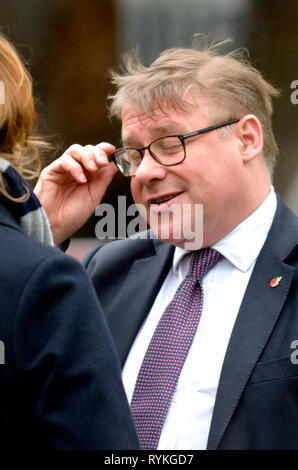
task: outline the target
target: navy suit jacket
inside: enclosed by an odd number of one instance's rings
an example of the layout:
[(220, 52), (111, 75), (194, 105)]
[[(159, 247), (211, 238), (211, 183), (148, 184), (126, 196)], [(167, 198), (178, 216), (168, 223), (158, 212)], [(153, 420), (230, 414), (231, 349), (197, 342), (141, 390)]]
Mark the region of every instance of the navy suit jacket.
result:
[(82, 265), (61, 251), (34, 241), (26, 235), (4, 205), (0, 204), (0, 251), (1, 261), (0, 276), (1, 310), (0, 331), (1, 348), (0, 367), (0, 437), (1, 449), (11, 448), (15, 450), (23, 449), (36, 451), (42, 449), (138, 449), (137, 440), (121, 380), (120, 367), (114, 346), (92, 285)]
[[(272, 226), (257, 260), (237, 317), (225, 355), (218, 388), (210, 430), (207, 449), (298, 449), (298, 368), (293, 341), (298, 340), (298, 220), (278, 196), (278, 206)], [(128, 239), (98, 246), (85, 257), (84, 261), (103, 306), (120, 358), (123, 364), (138, 331), (149, 311), (172, 263), (173, 247), (155, 240), (145, 239)], [(269, 287), (270, 280), (278, 276), (283, 276), (278, 287)]]

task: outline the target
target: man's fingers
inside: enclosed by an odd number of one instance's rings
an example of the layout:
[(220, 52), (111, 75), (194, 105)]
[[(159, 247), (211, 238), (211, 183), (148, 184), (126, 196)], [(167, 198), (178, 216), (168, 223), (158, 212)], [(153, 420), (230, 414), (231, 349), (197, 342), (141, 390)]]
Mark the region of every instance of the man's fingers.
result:
[(96, 155), (97, 162), (100, 164), (101, 163), (108, 163), (108, 159), (107, 156), (115, 150), (115, 147), (109, 143), (103, 142), (93, 147)]
[(95, 146), (90, 145), (82, 146), (75, 144), (70, 147), (64, 153), (63, 157), (66, 156), (73, 158), (77, 162), (81, 164), (83, 168), (90, 172), (95, 172), (103, 167), (108, 165), (109, 163), (107, 156), (110, 153), (116, 148), (110, 144), (106, 143), (102, 143)]
[(108, 175), (113, 175), (117, 172), (117, 168), (113, 163), (109, 163), (107, 156), (110, 153), (115, 150), (115, 147), (107, 143), (102, 143), (95, 146), (90, 145), (82, 146), (78, 144), (74, 144), (65, 151), (62, 156), (53, 162), (41, 172), (41, 180), (54, 180), (59, 184), (68, 184), (72, 179), (78, 183), (82, 184), (97, 178), (97, 171), (99, 176), (102, 169), (111, 167), (111, 170), (106, 173)]
[(60, 162), (60, 170), (62, 170), (71, 175), (74, 179), (75, 180), (80, 183), (85, 183), (88, 181), (83, 169), (82, 165), (70, 155), (69, 154), (65, 154), (61, 157)]
[(87, 145), (83, 148), (81, 156), (82, 162), (84, 166), (88, 171), (95, 172), (102, 167), (107, 165), (108, 163), (107, 159), (103, 157), (107, 157), (106, 156), (102, 151), (100, 155), (103, 158), (99, 159), (98, 158), (99, 154), (98, 150), (95, 146), (89, 145)]

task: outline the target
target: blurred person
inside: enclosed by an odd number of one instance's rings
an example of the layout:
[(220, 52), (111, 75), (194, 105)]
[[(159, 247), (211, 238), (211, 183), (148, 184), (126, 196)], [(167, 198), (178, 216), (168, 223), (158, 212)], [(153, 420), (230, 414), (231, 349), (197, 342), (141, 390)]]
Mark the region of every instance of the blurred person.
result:
[[(150, 229), (145, 235), (99, 245), (83, 259), (106, 315), (123, 368), (122, 376), (141, 444), (142, 449), (298, 449), (298, 367), (294, 357), (298, 331), (297, 218), (275, 192), (272, 180), (278, 149), (272, 130), (272, 98), (279, 94), (239, 51), (222, 56), (216, 45), (205, 48), (175, 48), (166, 50), (149, 66), (143, 65), (137, 57), (127, 56), (125, 72), (112, 74), (116, 90), (111, 102), (110, 113), (122, 120), (122, 148), (117, 149), (109, 143), (83, 147), (76, 143), (41, 173), (36, 189), (50, 219), (56, 245), (60, 244), (83, 224), (96, 208), (117, 169), (130, 178), (133, 198), (145, 210)], [(190, 206), (188, 225), (190, 232), (184, 234), (183, 214)], [(203, 204), (203, 224), (198, 223), (194, 209)], [(162, 215), (180, 208), (168, 218), (168, 227), (163, 226)], [(201, 229), (202, 239), (195, 236)]]
[(113, 343), (92, 285), (82, 265), (53, 246), (52, 234), (46, 215), (25, 179), (38, 176), (39, 160), (38, 151), (46, 145), (32, 136), (32, 127), (36, 118), (34, 108), (31, 79), (13, 45), (1, 34), (0, 39), (0, 79), (4, 89), (4, 104), (0, 104), (0, 189), (1, 311), (0, 334), (1, 346), (0, 383), (0, 439), (2, 448), (34, 450), (131, 449), (139, 448), (127, 401), (121, 380), (120, 369)]

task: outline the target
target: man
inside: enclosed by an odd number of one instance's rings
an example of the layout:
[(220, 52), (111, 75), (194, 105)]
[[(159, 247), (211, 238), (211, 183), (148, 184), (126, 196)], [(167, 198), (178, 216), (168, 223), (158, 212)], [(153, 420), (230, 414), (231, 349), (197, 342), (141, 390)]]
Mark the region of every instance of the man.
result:
[[(113, 161), (123, 173), (131, 177), (131, 189), (135, 202), (145, 208), (152, 231), (147, 238), (129, 239), (99, 246), (85, 257), (85, 264), (104, 308), (123, 367), (123, 379), (143, 448), (178, 449), (295, 449), (298, 441), (297, 366), (293, 360), (293, 346), (298, 338), (297, 242), (298, 236), (298, 220), (275, 193), (271, 180), (277, 149), (271, 127), (272, 99), (278, 92), (263, 79), (259, 72), (236, 55), (221, 56), (214, 47), (203, 51), (188, 49), (167, 49), (148, 67), (130, 59), (123, 75), (113, 75), (117, 90), (112, 100), (111, 114), (122, 118), (123, 149), (117, 150), (106, 142), (93, 147), (74, 145), (44, 171), (36, 189), (51, 221), (57, 246), (76, 230), (96, 208), (116, 170)], [(199, 224), (196, 209), (203, 204), (203, 224)], [(163, 214), (171, 213), (172, 206), (181, 211), (173, 211), (165, 225)], [(176, 319), (168, 330), (170, 318)], [(197, 231), (202, 231), (202, 237), (196, 237)]]

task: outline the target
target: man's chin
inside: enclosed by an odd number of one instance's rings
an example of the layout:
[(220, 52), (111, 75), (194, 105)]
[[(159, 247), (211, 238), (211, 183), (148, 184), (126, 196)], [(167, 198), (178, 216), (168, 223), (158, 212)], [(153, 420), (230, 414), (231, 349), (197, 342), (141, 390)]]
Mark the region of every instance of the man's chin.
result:
[(150, 213), (150, 226), (156, 238), (163, 242), (188, 250), (197, 250), (202, 248), (203, 240), (203, 204), (190, 204), (180, 205), (176, 204), (159, 214)]
[(188, 238), (184, 236), (183, 238), (175, 236), (175, 234), (171, 233), (165, 233), (165, 230), (160, 230), (162, 229), (155, 230), (151, 226), (151, 230), (153, 233), (155, 238), (158, 238), (161, 242), (173, 245), (173, 246), (178, 247), (184, 249), (188, 251), (192, 251), (201, 249), (203, 245), (203, 238), (201, 233), (196, 233), (194, 237), (192, 233)]

